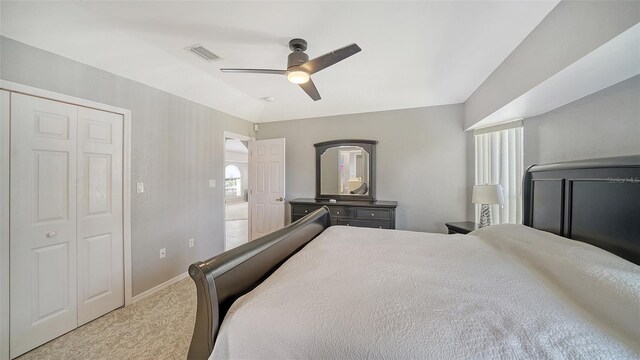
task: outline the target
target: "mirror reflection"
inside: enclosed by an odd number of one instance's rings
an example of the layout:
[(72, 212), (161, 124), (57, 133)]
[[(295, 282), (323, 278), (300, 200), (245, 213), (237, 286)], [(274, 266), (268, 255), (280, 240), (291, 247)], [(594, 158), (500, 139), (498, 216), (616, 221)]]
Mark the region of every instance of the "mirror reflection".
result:
[(369, 154), (362, 147), (356, 146), (340, 146), (327, 149), (321, 156), (321, 194), (326, 195), (367, 195), (369, 192), (369, 180), (370, 176), (369, 161)]

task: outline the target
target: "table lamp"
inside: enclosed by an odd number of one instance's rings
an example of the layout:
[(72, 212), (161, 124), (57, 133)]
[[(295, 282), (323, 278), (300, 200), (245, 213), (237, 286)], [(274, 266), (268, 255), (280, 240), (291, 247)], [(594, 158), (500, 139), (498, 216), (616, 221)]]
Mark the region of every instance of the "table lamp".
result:
[(503, 198), (503, 194), (501, 185), (474, 185), (473, 188), (472, 199), (472, 203), (481, 205), (480, 228), (492, 225), (490, 205), (497, 204), (502, 205), (504, 200)]

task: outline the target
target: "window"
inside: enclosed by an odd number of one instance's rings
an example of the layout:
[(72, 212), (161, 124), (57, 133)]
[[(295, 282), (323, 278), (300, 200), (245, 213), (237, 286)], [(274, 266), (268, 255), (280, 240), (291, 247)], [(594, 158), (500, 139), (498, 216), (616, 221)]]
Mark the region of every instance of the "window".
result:
[(225, 198), (237, 197), (242, 196), (241, 191), (241, 186), (242, 182), (240, 169), (236, 165), (230, 164), (225, 167)]
[[(503, 187), (504, 205), (491, 205), (491, 212), (493, 224), (510, 223), (522, 223), (522, 187), (523, 165), (523, 132), (521, 120), (510, 123), (474, 131), (475, 145), (475, 184), (479, 185), (488, 184), (499, 184)], [(476, 205), (475, 214), (476, 222), (479, 222), (480, 212), (480, 205)]]

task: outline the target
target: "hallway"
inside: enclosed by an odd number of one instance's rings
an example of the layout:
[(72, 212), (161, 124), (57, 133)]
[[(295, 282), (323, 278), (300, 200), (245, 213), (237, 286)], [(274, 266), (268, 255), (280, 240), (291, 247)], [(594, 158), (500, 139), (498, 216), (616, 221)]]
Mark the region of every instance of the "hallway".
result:
[(245, 243), (248, 242), (248, 202), (241, 202), (226, 205), (226, 227), (225, 225), (226, 232), (226, 243), (225, 250), (229, 250)]

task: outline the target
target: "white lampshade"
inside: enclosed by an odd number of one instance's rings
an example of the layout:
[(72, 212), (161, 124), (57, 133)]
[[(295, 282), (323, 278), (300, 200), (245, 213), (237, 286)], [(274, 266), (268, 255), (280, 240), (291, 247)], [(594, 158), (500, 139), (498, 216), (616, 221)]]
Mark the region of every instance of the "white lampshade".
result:
[(474, 185), (473, 188), (472, 199), (472, 203), (477, 204), (500, 204), (500, 206), (504, 202), (502, 189), (501, 185)]

